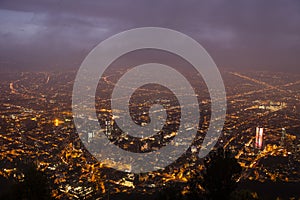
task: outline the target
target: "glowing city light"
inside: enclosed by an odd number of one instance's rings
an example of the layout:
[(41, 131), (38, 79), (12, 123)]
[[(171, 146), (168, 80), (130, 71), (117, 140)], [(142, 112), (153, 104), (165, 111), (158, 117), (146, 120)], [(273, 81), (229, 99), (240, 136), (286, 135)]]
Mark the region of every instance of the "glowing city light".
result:
[(263, 135), (264, 129), (259, 127), (257, 127), (256, 130), (256, 134), (255, 147), (259, 149), (263, 148), (262, 147), (263, 141)]

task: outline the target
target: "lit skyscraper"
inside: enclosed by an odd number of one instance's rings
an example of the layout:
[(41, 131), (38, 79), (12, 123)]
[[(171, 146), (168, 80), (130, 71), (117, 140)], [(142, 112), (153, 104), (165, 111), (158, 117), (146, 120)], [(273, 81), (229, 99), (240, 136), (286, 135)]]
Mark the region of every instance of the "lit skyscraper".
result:
[(284, 144), (286, 132), (286, 129), (284, 128), (282, 128), (282, 133), (280, 145), (283, 146)]
[(94, 137), (94, 132), (89, 132), (88, 135), (88, 143), (90, 143)]
[(263, 148), (262, 147), (263, 141), (263, 135), (264, 129), (259, 127), (257, 127), (256, 130), (256, 134), (255, 147), (259, 149)]

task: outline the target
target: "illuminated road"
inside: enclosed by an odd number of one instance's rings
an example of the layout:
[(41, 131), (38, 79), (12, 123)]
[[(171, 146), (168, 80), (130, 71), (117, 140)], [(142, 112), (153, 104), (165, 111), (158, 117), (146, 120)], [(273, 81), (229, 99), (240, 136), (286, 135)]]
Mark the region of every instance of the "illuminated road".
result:
[[(300, 81), (293, 82), (280, 86), (274, 86), (262, 81), (246, 76), (236, 72), (231, 72), (229, 73), (235, 76), (239, 77), (243, 79), (248, 80), (261, 85), (265, 86), (267, 88), (260, 90), (256, 91), (252, 91), (248, 93), (241, 95), (235, 95), (236, 97), (243, 96), (248, 94), (252, 94), (258, 92), (262, 92), (266, 90), (276, 90), (283, 93), (292, 94), (294, 95), (294, 92), (290, 90), (284, 89), (279, 88), (282, 87), (288, 87), (294, 85), (296, 85), (300, 83)], [(299, 98), (298, 94), (297, 97)]]

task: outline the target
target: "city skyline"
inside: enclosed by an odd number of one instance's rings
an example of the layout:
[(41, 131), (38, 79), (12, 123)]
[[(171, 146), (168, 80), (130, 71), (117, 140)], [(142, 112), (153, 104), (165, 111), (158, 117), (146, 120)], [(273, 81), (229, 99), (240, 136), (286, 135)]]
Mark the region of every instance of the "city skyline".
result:
[(300, 0), (285, 1), (277, 0), (269, 1), (217, 0), (205, 1), (189, 0), (185, 1), (175, 0), (119, 0), (115, 1), (93, 0), (89, 1), (69, 0), (30, 0), (26, 1), (0, 0), (0, 9), (0, 199), (69, 199), (149, 199), (153, 200), (170, 199), (240, 199), (242, 195), (246, 200), (271, 199), (300, 199), (300, 89)]
[[(109, 160), (97, 161), (85, 148), (76, 131), (71, 110), (71, 96), (75, 72), (49, 72), (39, 73), (33, 72), (0, 74), (2, 81), (0, 85), (3, 94), (0, 100), (0, 128), (1, 160), (0, 176), (9, 177), (16, 173), (16, 167), (10, 163), (16, 160), (33, 159), (38, 161), (40, 169), (49, 177), (54, 177), (53, 183), (53, 195), (58, 199), (83, 195), (81, 197), (113, 195), (138, 193), (142, 195), (150, 195), (168, 183), (179, 183), (184, 185), (190, 177), (187, 172), (195, 173), (203, 170), (203, 166), (197, 156), (197, 152), (201, 144), (201, 140), (209, 125), (209, 96), (204, 86), (199, 97), (201, 101), (201, 112), (203, 119), (196, 138), (187, 153), (165, 169), (147, 173), (143, 173), (138, 176), (130, 172), (131, 166)], [(260, 197), (268, 196), (285, 198), (300, 195), (295, 188), (299, 185), (300, 177), (299, 170), (300, 154), (299, 131), (300, 96), (299, 91), (299, 75), (274, 72), (250, 72), (242, 73), (234, 71), (221, 71), (226, 88), (228, 105), (225, 126), (215, 148), (222, 147), (231, 151), (243, 169), (239, 182), (239, 187), (245, 187), (253, 192), (257, 192)], [(80, 138), (91, 144), (99, 138), (112, 141), (118, 146), (129, 151), (140, 152), (154, 151), (162, 147), (160, 143), (167, 143), (174, 135), (173, 131), (155, 139), (147, 138), (140, 141), (121, 133), (116, 126), (106, 120), (111, 111), (107, 109), (101, 109), (108, 101), (96, 97), (96, 106), (99, 116), (99, 120), (107, 137), (99, 136), (98, 131), (83, 133), (87, 136)], [(103, 88), (103, 93), (109, 93), (109, 87), (114, 84), (116, 74), (103, 78), (105, 84), (110, 85)], [(262, 144), (256, 146), (256, 130), (258, 126), (264, 129)], [(155, 95), (150, 92), (138, 93), (134, 96), (144, 99), (149, 99)], [(194, 85), (203, 86), (201, 80), (189, 78)], [(123, 168), (124, 172), (117, 171), (107, 167), (117, 165)], [(138, 121), (143, 119), (137, 109), (134, 113)], [(273, 187), (279, 186), (276, 191), (266, 192)], [(94, 119), (86, 119), (87, 126)], [(166, 128), (167, 133), (173, 128)], [(169, 104), (165, 99), (162, 103)], [(132, 104), (133, 108), (139, 104)], [(193, 77), (193, 72), (188, 74)], [(123, 113), (118, 113), (120, 118)], [(170, 122), (176, 122), (176, 118)]]

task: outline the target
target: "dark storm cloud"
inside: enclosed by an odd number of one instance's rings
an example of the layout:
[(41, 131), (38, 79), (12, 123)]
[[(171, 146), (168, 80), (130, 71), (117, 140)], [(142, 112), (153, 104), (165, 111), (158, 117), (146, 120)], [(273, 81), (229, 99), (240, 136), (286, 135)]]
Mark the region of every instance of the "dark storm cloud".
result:
[(299, 69), (300, 37), (300, 2), (296, 0), (292, 1), (281, 1), (277, 0), (267, 1), (254, 0), (248, 1), (237, 0), (227, 1), (214, 0), (210, 1), (192, 1), (167, 0), (153, 1), (139, 0), (99, 1), (33, 0), (21, 1), (1, 0), (0, 5), (0, 48), (1, 52), (0, 57), (1, 67), (6, 67), (26, 70), (32, 68), (40, 70), (46, 70), (55, 67), (77, 67), (91, 49), (101, 41), (111, 35), (127, 29), (146, 26), (157, 26), (175, 29), (189, 35), (201, 43), (208, 51), (219, 66), (237, 67), (241, 69), (246, 68), (293, 70)]

